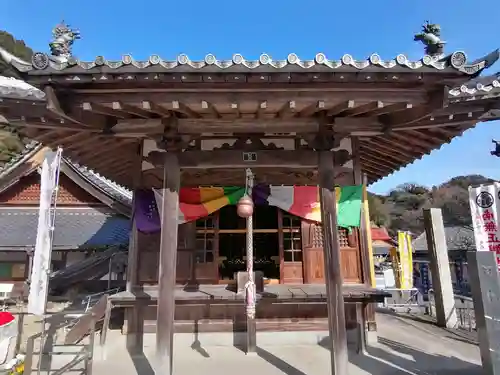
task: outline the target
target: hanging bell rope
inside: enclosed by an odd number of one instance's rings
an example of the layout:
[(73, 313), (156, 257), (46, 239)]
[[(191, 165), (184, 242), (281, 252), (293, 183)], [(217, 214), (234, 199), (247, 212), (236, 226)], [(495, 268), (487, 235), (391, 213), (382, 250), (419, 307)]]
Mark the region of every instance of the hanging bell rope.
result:
[(251, 169), (246, 169), (246, 174), (245, 193), (243, 197), (238, 201), (237, 206), (237, 213), (240, 217), (244, 218), (248, 218), (252, 216), (254, 209), (254, 205), (253, 201), (251, 197), (254, 180), (254, 176)]

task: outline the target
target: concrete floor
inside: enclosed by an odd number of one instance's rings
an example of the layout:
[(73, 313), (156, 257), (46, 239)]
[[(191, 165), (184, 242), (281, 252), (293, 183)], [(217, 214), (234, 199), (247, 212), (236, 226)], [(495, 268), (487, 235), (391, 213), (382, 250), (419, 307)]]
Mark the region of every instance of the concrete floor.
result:
[[(426, 324), (407, 319), (384, 314), (378, 314), (379, 334), (379, 343), (370, 347), (365, 355), (350, 354), (350, 364), (349, 375), (399, 375), (407, 374), (472, 375), (481, 374), (479, 350), (477, 346), (455, 335)], [(193, 346), (185, 336), (176, 338), (174, 358), (174, 370), (176, 375), (206, 375), (222, 373), (244, 375), (276, 375), (280, 374), (295, 375), (330, 375), (329, 351), (320, 344), (298, 345), (292, 346), (278, 341), (274, 344), (270, 341), (260, 345), (257, 355), (247, 356), (238, 349), (224, 344), (223, 340), (216, 341), (213, 336), (210, 341), (200, 335), (200, 342)], [(117, 332), (111, 332), (107, 346), (107, 359), (102, 359), (104, 355), (97, 347), (94, 359), (93, 375), (106, 375), (113, 373), (124, 375), (154, 375), (151, 364), (154, 351), (155, 336), (151, 334), (144, 336), (144, 357), (131, 359), (125, 348), (124, 337)]]

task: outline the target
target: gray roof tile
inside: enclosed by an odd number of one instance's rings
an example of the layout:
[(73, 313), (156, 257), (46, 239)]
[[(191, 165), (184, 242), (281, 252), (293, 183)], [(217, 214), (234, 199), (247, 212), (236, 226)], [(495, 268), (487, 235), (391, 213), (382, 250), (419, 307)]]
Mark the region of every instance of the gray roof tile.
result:
[(88, 180), (90, 182), (96, 187), (103, 191), (111, 197), (127, 205), (132, 206), (132, 191), (110, 180), (85, 166), (75, 163), (68, 159), (64, 159), (66, 163), (80, 174), (83, 178)]
[[(129, 219), (106, 210), (91, 208), (57, 208), (56, 214), (53, 249), (62, 249), (87, 248), (127, 244), (129, 239), (130, 223)], [(38, 217), (38, 209), (12, 208), (0, 208), (0, 249), (11, 250), (35, 247), (36, 240)]]
[[(451, 227), (446, 227), (445, 232), (448, 251), (454, 251), (459, 250), (468, 251), (475, 250), (475, 243), (474, 232), (472, 228), (460, 226), (455, 226)], [(426, 233), (424, 232), (413, 241), (413, 250), (418, 251), (427, 252), (427, 242)]]
[[(372, 71), (401, 69), (417, 71), (441, 71), (447, 69), (454, 70), (469, 75), (475, 75), (498, 59), (498, 50), (483, 58), (469, 64), (465, 52), (457, 51), (449, 55), (426, 56), (416, 61), (409, 60), (406, 55), (400, 54), (391, 59), (383, 59), (376, 53), (372, 54), (367, 58), (359, 60), (348, 54), (343, 55), (339, 60), (330, 59), (323, 53), (317, 53), (313, 59), (301, 59), (296, 53), (290, 53), (286, 59), (273, 59), (267, 54), (261, 54), (258, 59), (246, 59), (240, 54), (234, 54), (232, 59), (218, 59), (212, 54), (207, 54), (203, 60), (191, 60), (186, 54), (180, 54), (173, 60), (166, 60), (157, 55), (151, 55), (148, 60), (142, 61), (135, 60), (131, 55), (123, 55), (121, 60), (109, 60), (101, 56), (97, 56), (94, 61), (83, 61), (72, 58), (65, 61), (55, 61), (45, 54), (40, 52), (35, 53), (31, 62), (21, 61), (12, 63), (18, 70), (25, 73), (35, 70), (61, 74), (65, 69), (68, 73), (75, 74), (87, 71), (99, 73), (116, 72), (130, 73), (139, 70), (157, 73), (176, 71), (185, 73), (200, 71), (217, 73), (224, 71), (235, 73), (249, 71), (263, 72), (267, 71), (271, 72), (282, 71), (326, 72), (335, 70), (356, 72), (363, 69), (368, 69)], [(0, 53), (6, 53), (0, 49)], [(41, 72), (35, 72), (38, 76)]]

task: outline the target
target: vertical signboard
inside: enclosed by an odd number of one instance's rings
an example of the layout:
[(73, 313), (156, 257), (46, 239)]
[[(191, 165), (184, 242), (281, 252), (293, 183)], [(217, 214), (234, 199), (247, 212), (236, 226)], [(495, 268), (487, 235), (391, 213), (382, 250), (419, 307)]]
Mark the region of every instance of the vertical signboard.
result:
[(53, 207), (55, 203), (53, 200), (58, 184), (59, 171), (62, 149), (59, 149), (55, 152), (48, 152), (42, 165), (40, 188), (40, 202), (36, 243), (34, 253), (30, 287), (28, 301), (28, 313), (40, 316), (44, 316), (48, 289), (48, 280), (51, 267), (51, 256), (54, 225), (54, 217), (55, 213)]
[(496, 255), (496, 262), (500, 267), (500, 237), (499, 224), (500, 202), (499, 190), (500, 185), (496, 182), (491, 184), (483, 185), (476, 187), (469, 187), (469, 197), (476, 247), (476, 251), (493, 251)]

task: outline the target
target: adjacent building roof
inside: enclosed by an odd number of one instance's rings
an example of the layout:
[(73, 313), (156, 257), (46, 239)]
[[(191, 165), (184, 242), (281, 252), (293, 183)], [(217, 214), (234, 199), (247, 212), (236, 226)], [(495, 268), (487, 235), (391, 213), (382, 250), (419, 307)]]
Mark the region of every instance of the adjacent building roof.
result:
[[(83, 248), (105, 247), (115, 245), (125, 245), (129, 241), (130, 222), (127, 218), (117, 215), (113, 211), (94, 208), (57, 208), (56, 213), (53, 247), (54, 250), (67, 250)], [(36, 240), (38, 217), (38, 209), (26, 208), (11, 208), (1, 207), (0, 212), (0, 249), (4, 251), (32, 249), (35, 245)]]
[[(472, 228), (460, 226), (454, 226), (452, 227), (446, 227), (445, 230), (446, 240), (448, 251), (468, 251), (475, 250), (475, 243), (474, 232)], [(427, 252), (428, 250), (426, 234), (427, 233), (423, 232), (413, 241), (413, 250), (416, 252)]]
[(0, 102), (2, 101), (1, 97), (6, 98), (27, 98), (33, 100), (45, 100), (45, 94), (41, 91), (21, 80), (9, 77), (0, 76)]
[[(128, 217), (131, 215), (132, 197), (132, 192), (104, 177), (86, 168), (73, 163), (69, 160), (64, 158), (61, 165), (61, 172), (71, 179), (76, 184), (103, 203), (113, 209), (118, 213)], [(31, 142), (25, 150), (8, 163), (2, 169), (0, 166), (0, 193), (14, 184), (19, 180), (19, 179), (32, 173), (42, 165), (45, 153), (48, 149), (37, 142)]]

